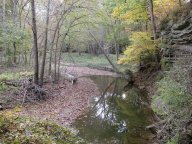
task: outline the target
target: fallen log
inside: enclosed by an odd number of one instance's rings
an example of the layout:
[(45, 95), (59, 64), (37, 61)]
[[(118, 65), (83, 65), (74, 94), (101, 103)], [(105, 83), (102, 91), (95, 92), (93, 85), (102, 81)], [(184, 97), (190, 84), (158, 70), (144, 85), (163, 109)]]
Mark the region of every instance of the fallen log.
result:
[(24, 86), (25, 88), (25, 86), (30, 84), (32, 81), (32, 79), (30, 78), (26, 78), (28, 79), (14, 80), (10, 80), (4, 81), (2, 82), (9, 86), (20, 87)]
[(4, 83), (9, 86), (19, 87), (22, 86), (22, 82), (20, 81), (14, 81), (8, 80), (10, 81), (5, 81)]
[(146, 126), (146, 129), (156, 128), (156, 127), (165, 123), (166, 121), (167, 123), (167, 119), (165, 120), (163, 120), (159, 122), (152, 124), (148, 126)]
[(77, 77), (76, 77), (73, 75), (66, 73), (63, 75), (65, 80), (69, 81), (73, 84), (75, 84), (77, 81)]
[(106, 71), (113, 72), (115, 72), (113, 68), (109, 67), (96, 66), (92, 65), (88, 65), (89, 68), (94, 69)]

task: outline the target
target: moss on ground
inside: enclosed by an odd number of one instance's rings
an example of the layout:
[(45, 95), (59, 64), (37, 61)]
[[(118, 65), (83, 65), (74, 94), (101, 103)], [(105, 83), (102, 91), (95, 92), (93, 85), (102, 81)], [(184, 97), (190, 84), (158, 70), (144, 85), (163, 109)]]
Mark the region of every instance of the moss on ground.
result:
[(25, 117), (21, 117), (15, 114), (17, 112), (9, 111), (1, 114), (0, 115), (0, 143), (3, 144), (81, 144), (85, 143), (83, 140), (75, 136), (75, 135), (65, 128), (53, 123), (46, 121), (37, 121), (31, 118)]

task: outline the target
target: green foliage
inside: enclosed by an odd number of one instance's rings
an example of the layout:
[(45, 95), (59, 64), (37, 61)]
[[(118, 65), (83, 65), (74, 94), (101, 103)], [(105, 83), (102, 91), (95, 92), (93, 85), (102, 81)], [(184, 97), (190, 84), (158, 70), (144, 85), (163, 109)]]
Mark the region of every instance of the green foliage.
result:
[(8, 88), (9, 87), (2, 82), (0, 82), (0, 92), (3, 92), (7, 90)]
[[(190, 68), (185, 66), (186, 64), (186, 60), (182, 61), (179, 61), (171, 68), (169, 72), (166, 73), (165, 77), (158, 82), (157, 83), (158, 91), (157, 89), (156, 96), (154, 96), (152, 104), (153, 105), (153, 109), (159, 114), (166, 114), (175, 113), (175, 112), (179, 115), (185, 115), (184, 110), (186, 113), (186, 110), (190, 107), (192, 99), (191, 97), (190, 88), (191, 79), (190, 76), (191, 71)], [(179, 108), (179, 112), (178, 110)]]
[[(155, 112), (159, 115), (160, 115), (164, 118), (169, 120), (169, 122), (168, 126), (172, 128), (172, 133), (175, 135), (173, 139), (170, 140), (169, 137), (165, 137), (164, 142), (167, 142), (167, 144), (175, 144), (183, 137), (178, 137), (183, 131), (183, 125), (187, 125), (186, 124), (191, 117), (191, 108), (192, 104), (191, 89), (191, 68), (186, 65), (191, 65), (191, 59), (185, 59), (187, 60), (183, 60), (176, 62), (170, 70), (170, 71), (165, 74), (164, 78), (157, 82), (157, 91), (152, 101), (152, 107)], [(183, 141), (187, 141), (189, 140), (185, 140)], [(165, 131), (167, 130), (162, 130)]]
[(0, 92), (3, 92), (9, 89), (9, 88), (4, 82), (8, 80), (15, 80), (20, 78), (19, 74), (17, 73), (2, 73), (4, 74), (0, 74)]
[[(185, 91), (186, 91), (184, 86), (183, 86), (179, 83), (173, 79), (172, 79), (169, 77), (165, 77), (157, 83), (158, 90), (157, 93), (158, 96), (155, 97), (154, 102), (156, 104), (161, 101), (163, 101), (164, 105), (166, 106), (166, 110), (164, 112), (168, 113), (166, 114), (170, 113), (176, 109), (174, 108), (181, 108), (187, 103), (188, 99), (188, 97)], [(163, 113), (163, 110), (162, 111)], [(166, 111), (167, 110), (169, 111)]]
[(18, 80), (22, 78), (31, 77), (33, 74), (33, 72), (30, 72), (27, 71), (23, 72), (13, 73), (9, 72), (5, 72), (1, 74), (0, 75), (0, 92), (3, 92), (9, 89), (9, 85), (8, 87), (5, 83), (5, 81), (14, 80)]
[(20, 78), (20, 74), (18, 73), (9, 73), (5, 72), (5, 73), (0, 74), (0, 82), (1, 82), (9, 80), (18, 80)]
[(172, 62), (170, 60), (163, 58), (161, 60), (161, 68), (164, 70), (170, 70), (171, 66), (172, 66)]
[(165, 144), (178, 144), (178, 138), (174, 138), (172, 139)]
[(104, 0), (104, 5), (107, 9), (107, 11), (108, 9), (111, 13), (113, 10), (117, 5), (116, 0)]
[[(13, 56), (17, 56), (19, 54), (23, 54), (25, 52), (29, 52), (29, 51), (31, 47), (31, 37), (28, 31), (17, 27), (14, 25), (10, 23), (5, 23), (4, 25), (0, 25), (0, 50), (4, 56), (7, 60), (3, 61), (8, 65), (11, 65), (13, 58)], [(16, 49), (15, 50), (13, 44), (15, 44)]]
[(19, 46), (25, 48), (23, 47), (28, 48), (29, 48), (31, 42), (30, 39), (30, 35), (27, 31), (14, 26), (15, 25), (9, 24), (5, 24), (5, 25), (0, 27), (0, 43), (1, 45), (14, 43), (14, 42)]
[(5, 144), (10, 144), (8, 143), (17, 144), (54, 144), (76, 144), (85, 143), (85, 142), (77, 137), (68, 130), (56, 124), (45, 121), (38, 122), (30, 118), (22, 117), (17, 116), (19, 115), (14, 114), (15, 112), (8, 111), (0, 115), (0, 143)]

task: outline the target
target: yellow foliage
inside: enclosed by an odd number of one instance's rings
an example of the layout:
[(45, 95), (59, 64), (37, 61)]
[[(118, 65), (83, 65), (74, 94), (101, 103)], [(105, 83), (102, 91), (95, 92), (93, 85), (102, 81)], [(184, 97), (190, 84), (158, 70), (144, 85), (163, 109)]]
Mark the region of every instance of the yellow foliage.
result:
[(19, 115), (17, 114), (21, 111), (21, 107), (17, 106), (18, 107), (13, 108), (15, 109), (3, 111), (4, 112), (0, 113), (1, 114), (5, 117), (8, 118), (14, 117)]
[(115, 7), (113, 11), (112, 16), (116, 18), (120, 18), (118, 17), (120, 16), (122, 12), (125, 7), (124, 5), (120, 5), (116, 7)]
[(128, 2), (130, 3), (125, 3), (118, 6), (113, 10), (112, 16), (116, 18), (121, 20), (126, 21), (129, 23), (130, 23), (141, 20), (147, 20), (148, 16), (148, 11), (147, 7), (146, 7), (144, 2), (139, 3), (135, 3), (137, 2), (131, 0), (131, 1)]
[[(118, 64), (123, 64), (133, 62), (138, 62), (140, 58), (141, 55), (153, 54), (157, 46), (155, 46), (159, 43), (156, 41), (151, 40), (151, 34), (147, 32), (133, 32), (130, 38), (132, 42), (132, 44), (128, 47), (127, 48), (124, 53), (124, 57), (119, 60)], [(149, 6), (148, 0), (130, 0), (126, 2), (119, 2), (119, 3), (113, 11), (112, 15), (116, 18), (129, 23), (134, 23), (146, 21), (150, 21)], [(179, 5), (178, 0), (154, 0), (154, 13), (156, 20), (156, 24), (158, 25), (163, 19), (167, 17), (170, 12), (176, 9)]]
[(118, 63), (120, 64), (124, 64), (132, 62), (138, 62), (140, 58), (141, 55), (145, 53), (150, 54), (154, 52), (155, 51), (157, 42), (155, 42), (152, 40), (151, 39), (151, 35), (149, 33), (145, 32), (133, 32), (130, 38), (130, 39), (132, 42), (133, 43), (129, 46), (127, 48), (124, 52), (124, 57), (120, 59)]
[[(147, 20), (149, 17), (148, 5), (148, 1), (144, 0), (139, 0), (137, 1), (133, 0), (129, 0), (129, 2), (120, 4), (114, 8), (112, 15), (114, 17), (121, 20), (129, 22), (129, 23), (134, 22), (141, 20)], [(156, 18), (161, 21), (163, 19), (172, 11), (179, 6), (178, 0), (154, 0), (154, 13)]]
[(170, 12), (179, 7), (179, 5), (178, 0), (154, 0), (154, 13), (156, 17), (157, 17), (159, 21), (163, 20), (166, 16), (167, 17)]

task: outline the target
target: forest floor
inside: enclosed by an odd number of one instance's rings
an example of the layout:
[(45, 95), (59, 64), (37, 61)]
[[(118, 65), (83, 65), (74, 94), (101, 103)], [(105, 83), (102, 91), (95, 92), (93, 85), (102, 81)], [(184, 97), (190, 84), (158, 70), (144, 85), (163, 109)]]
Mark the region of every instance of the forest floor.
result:
[(66, 67), (62, 67), (62, 72), (64, 73), (68, 73), (80, 76), (84, 76), (77, 79), (77, 81), (73, 86), (72, 83), (63, 79), (62, 79), (56, 84), (51, 84), (49, 83), (45, 85), (45, 89), (49, 90), (50, 91), (50, 95), (48, 99), (33, 103), (26, 103), (21, 109), (20, 115), (30, 116), (41, 119), (45, 120), (50, 120), (55, 122), (58, 124), (65, 126), (69, 126), (89, 105), (89, 100), (93, 97), (99, 94), (97, 87), (89, 78), (83, 77), (89, 75), (114, 75), (114, 73), (109, 72), (95, 69), (91, 69), (86, 67), (72, 67), (68, 66)]
[[(50, 120), (62, 125), (67, 126), (71, 124), (89, 105), (89, 100), (93, 97), (99, 94), (97, 87), (92, 80), (86, 77), (92, 75), (115, 75), (115, 73), (107, 71), (102, 70), (94, 69), (84, 66), (79, 66), (70, 65), (66, 65), (62, 63), (61, 70), (61, 78), (59, 82), (55, 84), (47, 83), (45, 84), (44, 89), (49, 93), (45, 100), (28, 102), (24, 104), (22, 108), (20, 113), (21, 115), (30, 116), (44, 120)], [(135, 73), (135, 84), (139, 86), (140, 88), (145, 90), (148, 92), (149, 96), (153, 94), (154, 90), (154, 76), (141, 73), (137, 72), (139, 73)], [(12, 107), (12, 105), (21, 105), (24, 94), (19, 91), (14, 92), (16, 91), (12, 90), (14, 91), (9, 91), (4, 94), (4, 96), (7, 96), (11, 99), (8, 99), (8, 108)], [(76, 83), (72, 85), (72, 83), (62, 78), (62, 74), (68, 73), (79, 77)], [(0, 107), (1, 105), (1, 94), (0, 95)], [(17, 71), (17, 68), (14, 68), (14, 71)], [(23, 69), (20, 70), (24, 71)], [(16, 100), (17, 102), (13, 101)]]

